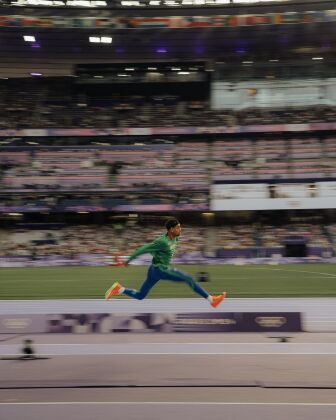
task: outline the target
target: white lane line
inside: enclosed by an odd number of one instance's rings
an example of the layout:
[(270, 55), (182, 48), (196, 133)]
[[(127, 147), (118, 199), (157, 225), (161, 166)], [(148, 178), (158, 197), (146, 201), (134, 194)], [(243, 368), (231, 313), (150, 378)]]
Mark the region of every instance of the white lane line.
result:
[[(327, 356), (335, 356), (336, 352), (269, 352), (205, 352), (196, 352), (192, 353), (186, 352), (143, 352), (139, 353), (135, 352), (111, 352), (107, 353), (103, 352), (97, 353), (92, 353), (88, 352), (84, 353), (73, 353), (70, 352), (66, 353), (41, 353), (37, 355), (41, 357), (48, 356), (100, 356), (121, 355), (136, 356), (149, 355), (153, 356), (158, 355), (183, 355), (191, 356), (196, 355), (196, 356), (209, 355), (225, 355), (246, 356), (273, 355), (292, 356), (298, 355), (302, 356), (306, 355)], [(4, 353), (0, 355), (0, 359), (3, 357), (18, 357), (23, 355), (20, 353), (12, 353), (8, 354)]]
[[(65, 344), (67, 343), (52, 343), (36, 344), (36, 348), (55, 346), (69, 347), (76, 346), (82, 346), (86, 348), (101, 348), (103, 345), (112, 349), (114, 348), (139, 346), (143, 348), (155, 346), (163, 347), (178, 347), (199, 345), (202, 346), (211, 346), (228, 348), (235, 345), (258, 346), (269, 347), (278, 346), (282, 348), (313, 346), (322, 346), (326, 345), (335, 348), (336, 344), (335, 342), (301, 342), (283, 343), (279, 344), (278, 342), (145, 342), (128, 342), (124, 343), (99, 343), (95, 344), (83, 343)], [(17, 344), (1, 344), (0, 348), (12, 348), (20, 346), (21, 342)], [(271, 332), (270, 334), (280, 334), (271, 338), (281, 338), (285, 334), (292, 334), (288, 333)]]
[(183, 402), (180, 401), (176, 402), (154, 401), (145, 402), (141, 401), (140, 402), (128, 401), (107, 401), (97, 402), (91, 401), (77, 402), (75, 401), (71, 402), (68, 401), (64, 402), (17, 402), (19, 403), (11, 402), (0, 402), (0, 405), (70, 405), (74, 404), (81, 405), (245, 405), (258, 406), (262, 405), (275, 406), (336, 406), (336, 403), (306, 403), (300, 402), (296, 403), (292, 402), (225, 402), (193, 402), (189, 401)]
[[(284, 343), (280, 344), (277, 342), (150, 342), (146, 343), (142, 342), (127, 342), (122, 344), (110, 343), (96, 343), (98, 344), (80, 343), (67, 344), (65, 343), (53, 343), (37, 344), (36, 347), (40, 348), (46, 346), (64, 346), (62, 347), (82, 346), (86, 348), (89, 346), (102, 346), (117, 347), (123, 346), (127, 347), (136, 345), (143, 346), (150, 346), (154, 345), (159, 346), (173, 346), (196, 345), (207, 346), (211, 345), (228, 347), (233, 345), (262, 346), (278, 346), (282, 347), (289, 346), (287, 347), (302, 346), (306, 345), (311, 346), (321, 346), (326, 345), (331, 346), (335, 346), (336, 344), (335, 342), (311, 342), (300, 342)], [(17, 344), (0, 344), (0, 349), (5, 346), (14, 347), (21, 346), (21, 342)], [(279, 334), (279, 336), (270, 337), (275, 339), (277, 338), (281, 338), (284, 333), (275, 332), (269, 334)]]
[(245, 267), (243, 268), (254, 270), (264, 270), (273, 271), (292, 272), (300, 273), (315, 274), (319, 274), (325, 276), (329, 276), (336, 277), (336, 274), (327, 273), (323, 272), (316, 272), (301, 270), (282, 269), (267, 268), (261, 267)]

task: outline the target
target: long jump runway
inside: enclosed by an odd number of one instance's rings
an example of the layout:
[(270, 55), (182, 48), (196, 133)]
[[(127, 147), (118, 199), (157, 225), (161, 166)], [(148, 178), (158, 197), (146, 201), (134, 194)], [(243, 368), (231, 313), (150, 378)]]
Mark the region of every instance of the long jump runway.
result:
[[(123, 333), (103, 334), (57, 334), (20, 336), (4, 335), (0, 337), (0, 419), (57, 420), (61, 417), (67, 420), (96, 420), (110, 418), (114, 420), (153, 419), (167, 420), (191, 418), (195, 420), (213, 419), (290, 420), (330, 420), (336, 418), (336, 333), (324, 332), (288, 334), (291, 338), (290, 342), (279, 344), (272, 334), (184, 333), (160, 334)], [(49, 306), (44, 302), (12, 302), (0, 306), (3, 313), (57, 313), (61, 307), (68, 313), (101, 312), (106, 312), (106, 301), (103, 310), (100, 301), (52, 301)], [(336, 313), (331, 309), (329, 316), (324, 309), (333, 307), (334, 299), (318, 299), (313, 305), (299, 301), (300, 310), (314, 308), (313, 318), (332, 316)], [(37, 354), (45, 359), (24, 361), (17, 359), (24, 338), (33, 339)], [(261, 308), (259, 300), (248, 302), (241, 299), (249, 310), (281, 310), (265, 300)], [(153, 302), (148, 301), (142, 312), (150, 312), (155, 306), (158, 313), (163, 307), (173, 312), (178, 309), (161, 300)], [(140, 306), (131, 310), (129, 301), (120, 301), (118, 308), (125, 312), (140, 312)], [(282, 306), (282, 311), (293, 309), (296, 300), (286, 299)], [(202, 302), (192, 299), (189, 308), (191, 312), (200, 310)], [(242, 310), (241, 302), (231, 302), (225, 311)]]

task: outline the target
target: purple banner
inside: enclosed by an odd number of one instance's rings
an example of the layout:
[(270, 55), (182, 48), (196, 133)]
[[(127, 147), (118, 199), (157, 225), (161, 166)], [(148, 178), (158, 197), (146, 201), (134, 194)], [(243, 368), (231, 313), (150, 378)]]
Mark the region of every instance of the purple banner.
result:
[(265, 312), (261, 313), (244, 313), (240, 315), (242, 316), (239, 331), (246, 332), (295, 332), (302, 331), (301, 320), (300, 313), (293, 312), (289, 313), (280, 313)]
[(180, 314), (176, 315), (174, 321), (174, 331), (179, 332), (296, 332), (302, 330), (300, 313), (226, 313), (202, 313)]
[(239, 331), (239, 327), (240, 321), (235, 313), (225, 313), (221, 312), (219, 313), (197, 313), (181, 314), (177, 314), (172, 322), (174, 327), (174, 332), (235, 332)]
[(25, 316), (9, 315), (0, 315), (0, 334), (9, 333), (52, 333), (71, 334), (96, 333), (105, 334), (117, 332), (222, 332), (297, 332), (302, 330), (300, 313), (274, 313), (270, 312), (256, 313), (239, 313), (211, 312), (210, 313), (160, 314), (145, 313), (141, 314), (112, 314), (108, 313), (88, 314), (29, 315)]

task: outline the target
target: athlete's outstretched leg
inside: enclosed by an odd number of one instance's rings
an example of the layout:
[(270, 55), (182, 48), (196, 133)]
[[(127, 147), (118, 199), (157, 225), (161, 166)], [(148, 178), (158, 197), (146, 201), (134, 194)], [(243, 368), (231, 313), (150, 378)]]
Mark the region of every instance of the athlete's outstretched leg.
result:
[(209, 297), (209, 293), (204, 290), (195, 280), (193, 276), (189, 274), (179, 270), (175, 269), (171, 268), (173, 269), (162, 270), (158, 270), (160, 271), (160, 278), (164, 280), (169, 280), (179, 282), (184, 282), (189, 285), (192, 290), (193, 290), (202, 297), (206, 299)]
[(148, 271), (146, 280), (144, 282), (139, 290), (139, 291), (132, 289), (125, 288), (122, 293), (130, 297), (140, 300), (144, 299), (147, 295), (150, 290), (160, 279), (161, 278), (156, 275), (156, 271), (153, 266), (150, 266), (149, 270)]
[(160, 271), (160, 278), (164, 280), (164, 279), (178, 282), (184, 282), (190, 286), (192, 290), (193, 290), (198, 294), (209, 301), (215, 309), (223, 300), (226, 296), (226, 291), (217, 296), (212, 296), (201, 287), (190, 274), (174, 269), (162, 270), (156, 269)]

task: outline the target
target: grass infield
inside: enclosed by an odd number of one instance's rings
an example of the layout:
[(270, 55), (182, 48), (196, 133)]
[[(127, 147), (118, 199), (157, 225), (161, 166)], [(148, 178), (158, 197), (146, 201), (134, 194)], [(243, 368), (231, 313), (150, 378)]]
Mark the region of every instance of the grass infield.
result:
[[(224, 290), (228, 292), (228, 297), (327, 297), (336, 296), (336, 265), (329, 264), (271, 265), (246, 265), (242, 266), (224, 265), (195, 265), (175, 266), (177, 268), (195, 275), (198, 271), (205, 271), (209, 272), (210, 282), (200, 283), (210, 294), (217, 294)], [(75, 299), (104, 298), (104, 293), (114, 281), (120, 281), (125, 287), (139, 288), (146, 276), (147, 266), (131, 266), (127, 267), (66, 267), (16, 268), (0, 268), (0, 299)], [(161, 280), (150, 292), (147, 298), (187, 298), (198, 297), (187, 285), (169, 281)]]

